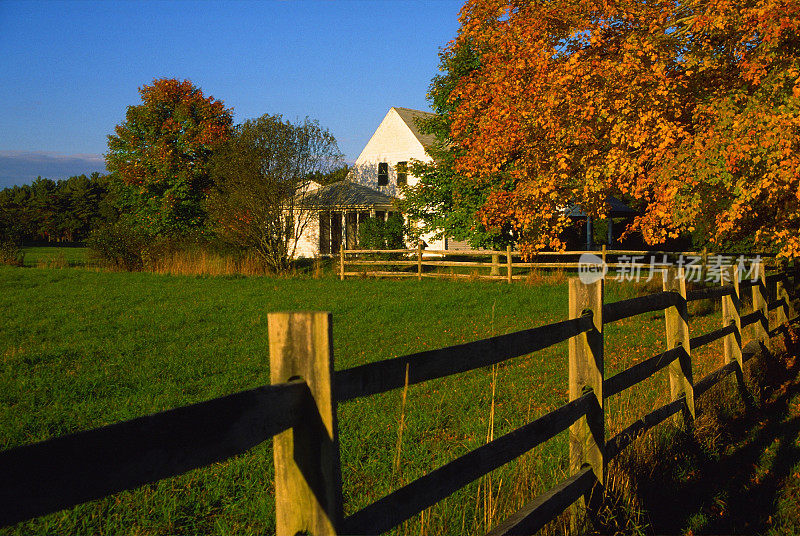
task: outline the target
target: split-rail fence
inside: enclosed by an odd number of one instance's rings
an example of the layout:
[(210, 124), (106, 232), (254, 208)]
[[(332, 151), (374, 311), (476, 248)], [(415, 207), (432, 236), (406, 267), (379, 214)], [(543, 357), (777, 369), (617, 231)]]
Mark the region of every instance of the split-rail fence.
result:
[[(647, 430), (682, 410), (684, 419), (693, 419), (696, 399), (732, 372), (743, 382), (743, 365), (788, 323), (798, 320), (787, 290), (797, 287), (798, 267), (767, 276), (759, 263), (755, 280), (742, 281), (736, 267), (732, 283), (688, 292), (680, 268), (664, 272), (663, 292), (612, 303), (603, 304), (603, 279), (587, 284), (576, 278), (569, 283), (569, 319), (560, 322), (459, 345), (394, 358), (342, 370), (333, 370), (331, 314), (322, 312), (271, 313), (268, 318), (271, 384), (212, 400), (0, 452), (0, 526), (9, 525), (181, 473), (239, 454), (273, 436), (277, 534), (375, 534), (385, 532), (487, 473), (511, 461), (562, 432), (569, 429), (570, 476), (491, 530), (490, 535), (533, 533), (577, 501), (584, 501), (603, 484), (608, 462)], [(463, 455), (344, 518), (336, 404), (490, 365), (535, 352), (564, 341), (569, 341), (569, 403)], [(664, 310), (668, 350), (611, 377), (603, 378), (604, 325), (640, 314)], [(646, 415), (612, 438), (605, 440), (605, 400), (668, 367), (671, 402)], [(703, 299), (722, 299), (722, 326), (713, 332), (690, 337), (687, 302)], [(725, 365), (695, 383), (692, 374), (692, 350), (723, 338)], [(744, 303), (752, 304), (752, 311), (744, 312)]]
[[(665, 264), (679, 264), (691, 262), (687, 269), (703, 274), (702, 281), (710, 269), (717, 269), (740, 257), (750, 263), (754, 254), (710, 253), (706, 247), (701, 251), (669, 251), (608, 249), (604, 244), (599, 250), (554, 252), (541, 252), (531, 255), (513, 249), (509, 246), (504, 250), (442, 250), (424, 249), (421, 239), (415, 249), (339, 249), (337, 273), (342, 280), (348, 277), (429, 278), (469, 278), (508, 281), (523, 280), (533, 271), (550, 270), (574, 271), (580, 269), (582, 255), (592, 255), (609, 271), (628, 272), (628, 276), (644, 271), (661, 269)], [(772, 253), (760, 253), (756, 258), (766, 263), (775, 263)], [(683, 261), (677, 262), (682, 255)]]

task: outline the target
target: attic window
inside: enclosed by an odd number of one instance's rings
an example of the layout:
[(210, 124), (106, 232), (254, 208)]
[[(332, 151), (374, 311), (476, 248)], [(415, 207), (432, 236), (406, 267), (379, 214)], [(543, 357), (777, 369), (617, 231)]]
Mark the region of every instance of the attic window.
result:
[(378, 165), (378, 174), (377, 172), (378, 180), (378, 185), (380, 186), (384, 185), (388, 185), (388, 177), (389, 179), (388, 170), (388, 163), (384, 162), (380, 162)]
[(401, 161), (396, 164), (397, 180), (397, 185), (407, 185), (407, 179), (408, 169), (406, 161)]

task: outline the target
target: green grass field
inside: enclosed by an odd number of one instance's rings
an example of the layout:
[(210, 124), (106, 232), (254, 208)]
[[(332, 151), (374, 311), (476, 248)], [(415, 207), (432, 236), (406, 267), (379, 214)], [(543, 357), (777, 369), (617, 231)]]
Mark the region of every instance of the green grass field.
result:
[(77, 247), (39, 246), (41, 247), (23, 247), (22, 250), (24, 254), (24, 265), (28, 267), (78, 267), (86, 266), (88, 262), (88, 248)]
[[(336, 369), (343, 368), (417, 351), (451, 345), (557, 321), (567, 317), (567, 283), (529, 285), (439, 280), (407, 281), (326, 278), (194, 277), (65, 269), (0, 268), (2, 327), (0, 334), (0, 448), (4, 449), (208, 399), (269, 383), (266, 313), (285, 310), (323, 310), (332, 311)], [(394, 470), (401, 405), (401, 390), (339, 405), (341, 453), (346, 515), (488, 440), (492, 371), (484, 369), (409, 387), (399, 471)], [(11, 534), (66, 533), (186, 534), (191, 533), (260, 534), (274, 532), (274, 514), (271, 441), (241, 456), (150, 485), (10, 527)], [(565, 433), (538, 448), (399, 527), (395, 533), (475, 533), (486, 530), (568, 474)], [(564, 343), (497, 368), (493, 432), (496, 438), (567, 401), (567, 347)], [(606, 376), (664, 350), (663, 314), (644, 315), (606, 327)], [(669, 386), (663, 372), (609, 401), (609, 435), (669, 398)], [(723, 363), (719, 342), (694, 354), (696, 379)], [(692, 335), (716, 329), (720, 321), (718, 309), (706, 307), (692, 321)], [(608, 283), (605, 301), (624, 299), (641, 292), (630, 283)]]

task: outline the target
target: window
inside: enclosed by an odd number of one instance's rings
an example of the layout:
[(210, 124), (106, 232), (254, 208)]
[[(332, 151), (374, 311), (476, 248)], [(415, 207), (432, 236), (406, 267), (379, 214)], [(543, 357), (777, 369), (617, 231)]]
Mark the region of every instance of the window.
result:
[(406, 161), (401, 161), (396, 164), (397, 180), (397, 185), (407, 185), (407, 180), (408, 170)]
[(382, 163), (378, 163), (378, 186), (384, 185), (388, 185), (388, 163), (384, 162), (380, 162)]

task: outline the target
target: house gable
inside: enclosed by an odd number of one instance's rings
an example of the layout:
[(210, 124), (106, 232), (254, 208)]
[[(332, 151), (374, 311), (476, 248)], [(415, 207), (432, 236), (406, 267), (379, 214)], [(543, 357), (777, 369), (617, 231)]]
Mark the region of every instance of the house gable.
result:
[[(397, 178), (396, 167), (399, 162), (409, 162), (416, 160), (428, 162), (432, 160), (425, 150), (433, 141), (433, 136), (421, 134), (414, 121), (417, 117), (426, 117), (434, 115), (427, 112), (405, 108), (392, 107), (382, 121), (355, 162), (351, 178), (355, 182), (394, 197), (401, 195), (397, 187)], [(416, 178), (409, 174), (407, 180), (410, 185), (415, 184)]]

